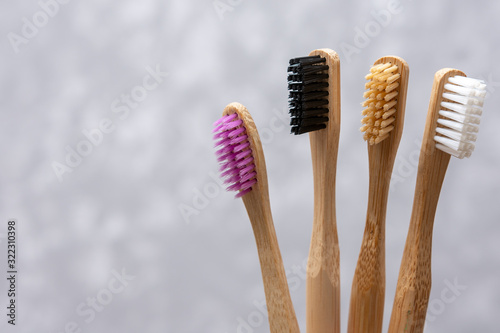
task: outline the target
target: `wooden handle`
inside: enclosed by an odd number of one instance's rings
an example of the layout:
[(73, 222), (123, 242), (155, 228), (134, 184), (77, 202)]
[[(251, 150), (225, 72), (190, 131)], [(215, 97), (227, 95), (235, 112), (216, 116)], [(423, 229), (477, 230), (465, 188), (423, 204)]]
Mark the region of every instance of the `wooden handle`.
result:
[(271, 332), (276, 333), (299, 333), (299, 329), (289, 291), (282, 260), (270, 211), (269, 202), (263, 202), (255, 190), (242, 197), (252, 224), (257, 245), (263, 280), (266, 297), (266, 302), (268, 311), (270, 328)]
[(329, 67), (329, 115), (329, 120), (325, 129), (310, 133), (310, 140), (313, 165), (314, 189), (314, 215), (313, 228), (307, 270), (306, 293), (306, 324), (308, 333), (340, 332), (340, 277), (338, 240), (336, 224), (335, 199), (335, 187), (337, 156), (340, 128), (340, 62), (337, 54), (329, 49), (311, 51), (310, 56), (317, 55), (326, 58), (326, 63)]
[(431, 264), (432, 234), (434, 219), (440, 192), (450, 158), (450, 155), (436, 148), (434, 139), (439, 110), (442, 109), (441, 105), (444, 86), (450, 76), (460, 75), (465, 76), (463, 72), (453, 69), (441, 69), (435, 75), (420, 155), (411, 221), (403, 254), (389, 328), (389, 333), (417, 333), (423, 331), (431, 287)]
[(266, 166), (262, 147), (256, 126), (250, 114), (244, 106), (238, 103), (231, 103), (224, 110), (223, 115), (237, 113), (242, 120), (246, 129), (257, 173), (257, 183), (253, 186), (251, 191), (242, 197), (253, 229), (258, 251), (264, 286), (271, 333), (300, 333), (289, 291), (285, 273), (272, 218), (269, 197)]
[(365, 229), (360, 252), (353, 280), (349, 312), (348, 333), (380, 333), (382, 329), (385, 292), (385, 222), (388, 194), (392, 171), (403, 128), (406, 100), (409, 72), (409, 68), (406, 62), (398, 57), (388, 56), (377, 60), (374, 65), (389, 62), (398, 66), (398, 72), (401, 76), (396, 108), (396, 119), (394, 127), (388, 138), (377, 144), (373, 145), (368, 144), (369, 168), (369, 195)]

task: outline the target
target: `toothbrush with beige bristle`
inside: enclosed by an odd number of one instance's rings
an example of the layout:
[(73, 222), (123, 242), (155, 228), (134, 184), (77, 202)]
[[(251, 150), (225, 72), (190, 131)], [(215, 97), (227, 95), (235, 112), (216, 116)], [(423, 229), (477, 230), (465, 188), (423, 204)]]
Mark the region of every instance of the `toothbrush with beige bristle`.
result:
[(469, 157), (474, 149), (474, 144), (480, 121), (484, 99), (486, 95), (486, 86), (483, 81), (469, 78), (461, 71), (454, 69), (441, 69), (435, 75), (420, 154), (416, 185), (411, 219), (401, 264), (398, 281), (388, 333), (418, 333), (423, 332), (431, 287), (431, 267), (432, 235), (434, 220), (440, 192), (451, 155), (460, 158)]
[(366, 77), (368, 81), (365, 86), (367, 90), (364, 94), (365, 99), (361, 130), (367, 143), (369, 162), (369, 187), (368, 204), (365, 229), (360, 252), (353, 280), (349, 312), (348, 333), (381, 333), (382, 327), (385, 292), (385, 222), (389, 188), (393, 166), (403, 129), (409, 70), (407, 63), (399, 57), (387, 56), (377, 60)]

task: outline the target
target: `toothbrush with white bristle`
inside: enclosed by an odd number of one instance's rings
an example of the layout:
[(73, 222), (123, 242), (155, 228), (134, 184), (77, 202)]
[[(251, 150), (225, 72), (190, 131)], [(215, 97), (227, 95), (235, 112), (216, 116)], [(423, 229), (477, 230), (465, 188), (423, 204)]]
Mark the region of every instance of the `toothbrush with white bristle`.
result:
[(432, 236), (433, 224), (440, 192), (450, 158), (454, 156), (460, 159), (470, 156), (474, 149), (480, 122), (480, 118), (486, 93), (486, 85), (483, 81), (466, 77), (463, 72), (453, 69), (442, 69), (435, 74), (434, 81), (419, 160), (419, 165), (411, 220), (400, 269), (395, 298), (388, 333), (410, 332), (414, 333), (423, 331), (431, 287), (431, 270)]

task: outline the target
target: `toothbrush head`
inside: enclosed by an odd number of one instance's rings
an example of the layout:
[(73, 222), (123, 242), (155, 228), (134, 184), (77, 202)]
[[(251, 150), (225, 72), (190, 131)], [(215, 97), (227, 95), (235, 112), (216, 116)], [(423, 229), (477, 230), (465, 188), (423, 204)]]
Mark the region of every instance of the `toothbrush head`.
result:
[(474, 149), (480, 122), (484, 100), (486, 96), (486, 84), (480, 80), (457, 75), (448, 78), (448, 81), (444, 85), (444, 91), (442, 95), (441, 108), (439, 112), (434, 140), (438, 149), (458, 158), (470, 157)]
[(238, 113), (235, 112), (224, 115), (214, 123), (215, 128), (213, 129), (217, 158), (220, 164), (220, 172), (228, 191), (236, 191), (236, 198), (241, 197), (250, 192), (252, 188), (257, 182), (257, 173), (252, 150), (247, 131), (243, 121)]
[(401, 70), (398, 65), (392, 62), (377, 63), (371, 67), (369, 74), (365, 77), (368, 81), (365, 85), (366, 90), (363, 96), (366, 100), (361, 105), (366, 108), (361, 112), (364, 117), (361, 121), (363, 125), (360, 129), (364, 134), (364, 139), (371, 145), (377, 144), (390, 137), (390, 132), (394, 130), (396, 122), (396, 117), (398, 117), (398, 103), (401, 86)]

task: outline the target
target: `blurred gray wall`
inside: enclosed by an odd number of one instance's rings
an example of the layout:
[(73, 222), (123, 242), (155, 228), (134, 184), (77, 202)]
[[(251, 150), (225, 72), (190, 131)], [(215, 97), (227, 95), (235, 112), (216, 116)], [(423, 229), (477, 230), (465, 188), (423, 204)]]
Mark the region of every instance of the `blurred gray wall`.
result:
[(25, 0), (0, 3), (0, 152), (0, 268), (6, 272), (6, 223), (10, 217), (18, 220), (18, 315), (16, 328), (6, 324), (7, 280), (0, 279), (1, 332), (269, 332), (263, 306), (264, 294), (253, 234), (242, 202), (220, 188), (211, 139), (212, 125), (228, 102), (238, 101), (249, 107), (264, 142), (274, 220), (301, 330), (305, 331), (305, 285), (303, 265), (308, 253), (312, 218), (312, 175), (308, 137), (288, 135), (286, 69), (289, 58), (306, 55), (313, 49), (327, 47), (338, 51), (342, 62), (342, 120), (337, 183), (337, 216), (341, 251), (342, 327), (345, 332), (352, 278), (364, 229), (368, 179), (366, 144), (358, 131), (365, 74), (376, 59), (389, 53), (405, 58), (411, 68), (405, 126), (394, 171), (398, 179), (390, 193), (387, 221), (387, 285), (384, 331), (388, 324), (412, 204), (418, 155), (434, 73), (441, 68), (453, 67), (487, 81), (489, 91), (476, 150), (469, 160), (451, 160), (436, 215), (433, 244), (433, 283), (426, 332), (493, 332), (498, 330), (500, 229), (499, 127), (500, 47), (498, 40), (500, 5), (497, 1), (295, 1), (279, 2), (237, 0), (203, 1), (169, 1)]

